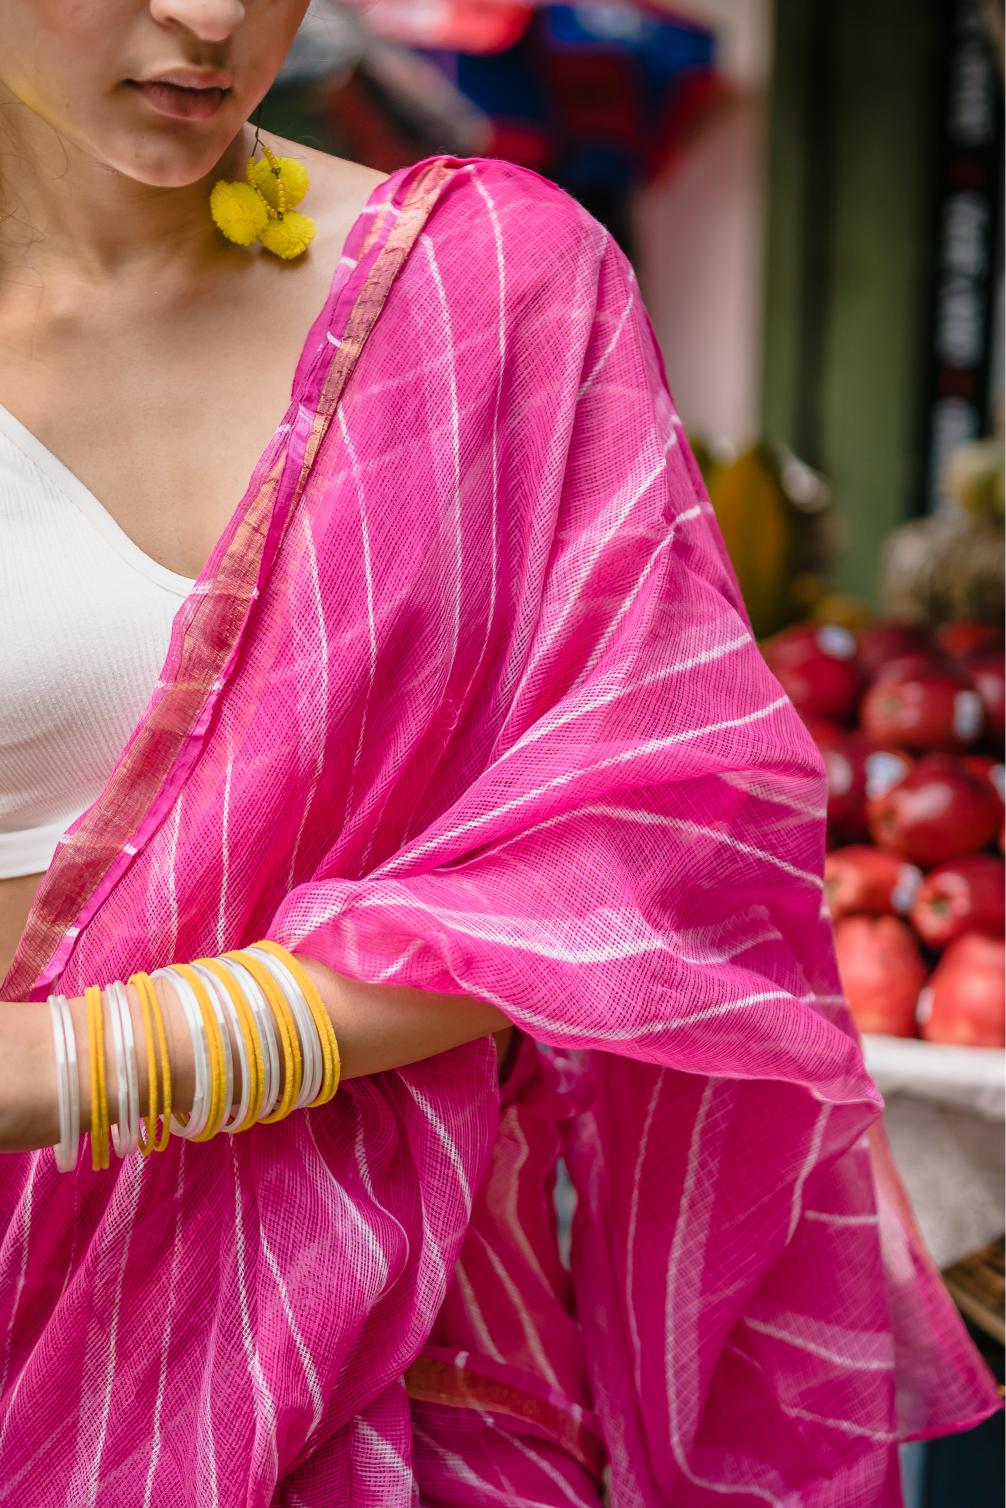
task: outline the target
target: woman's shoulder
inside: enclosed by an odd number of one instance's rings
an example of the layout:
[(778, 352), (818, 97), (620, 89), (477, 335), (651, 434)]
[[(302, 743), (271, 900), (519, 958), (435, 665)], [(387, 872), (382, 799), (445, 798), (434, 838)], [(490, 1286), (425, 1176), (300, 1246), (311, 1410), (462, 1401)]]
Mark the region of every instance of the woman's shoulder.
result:
[(408, 174), (420, 173), (426, 166), (440, 166), (448, 174), (426, 223), (426, 233), (442, 264), (464, 286), (483, 276), (495, 286), (498, 277), (504, 278), (509, 296), (537, 296), (547, 284), (565, 290), (584, 276), (591, 280), (611, 238), (603, 226), (568, 192), (537, 172), (502, 159), (434, 157), (417, 164)]
[(300, 161), (308, 171), (310, 186), (302, 207), (316, 223), (314, 255), (318, 261), (327, 261), (326, 252), (337, 258), (355, 221), (378, 189), (387, 181), (387, 175), (356, 162), (283, 138), (274, 138), (270, 143), (277, 152)]
[(443, 196), (445, 215), (453, 207), (461, 216), (481, 213), (492, 222), (521, 228), (530, 244), (563, 237), (596, 239), (605, 233), (600, 225), (574, 197), (553, 181), (534, 170), (503, 159), (487, 157), (458, 158), (440, 157), (427, 159), (416, 167), (440, 163), (450, 172), (450, 191)]
[(551, 259), (599, 253), (609, 236), (605, 230), (572, 195), (538, 172), (500, 158), (435, 156), (401, 167), (389, 174), (317, 149), (280, 139), (276, 149), (302, 160), (311, 178), (310, 202), (303, 205), (316, 221), (319, 252), (330, 246), (338, 253), (357, 217), (382, 197), (400, 204), (426, 169), (440, 167), (445, 178), (427, 223), (428, 232), (438, 240), (463, 238), (471, 266), (484, 256), (492, 261), (503, 251), (509, 266), (547, 264)]

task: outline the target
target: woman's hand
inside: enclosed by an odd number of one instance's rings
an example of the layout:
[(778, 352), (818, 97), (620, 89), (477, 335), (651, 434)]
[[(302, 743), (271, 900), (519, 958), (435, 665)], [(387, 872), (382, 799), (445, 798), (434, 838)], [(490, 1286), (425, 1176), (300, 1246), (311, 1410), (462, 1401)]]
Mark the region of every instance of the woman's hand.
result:
[(46, 1004), (35, 1002), (0, 1002), (0, 1152), (18, 1152), (52, 1145), (59, 1141), (58, 1109), (55, 1060), (50, 1013)]

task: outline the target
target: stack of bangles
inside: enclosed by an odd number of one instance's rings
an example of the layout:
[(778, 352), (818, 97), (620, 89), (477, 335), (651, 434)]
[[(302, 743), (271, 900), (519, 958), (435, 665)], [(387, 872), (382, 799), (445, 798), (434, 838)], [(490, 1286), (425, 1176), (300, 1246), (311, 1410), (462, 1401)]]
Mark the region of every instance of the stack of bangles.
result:
[[(136, 1043), (127, 989), (121, 982), (85, 989), (91, 1100), (90, 1131), (93, 1170), (109, 1167), (109, 1135), (120, 1159), (137, 1148), (144, 1156), (167, 1149), (170, 1135), (205, 1142), (221, 1132), (235, 1133), (283, 1119), (294, 1110), (324, 1104), (336, 1094), (341, 1074), (336, 1033), (313, 982), (295, 955), (267, 938), (243, 949), (128, 977), (140, 1001), (149, 1085), (147, 1113), (141, 1116)], [(81, 1133), (77, 1043), (67, 996), (54, 993), (48, 997), (54, 1038), (60, 1139), (55, 1151), (58, 1170), (73, 1173), (78, 1163)], [(173, 1113), (171, 1071), (163, 1014), (153, 980), (169, 979), (192, 1039), (194, 1063), (194, 1095), (190, 1113)], [(108, 1055), (110, 1041), (117, 1119), (110, 1125)], [(236, 1083), (240, 1085), (238, 1104), (234, 1105)]]

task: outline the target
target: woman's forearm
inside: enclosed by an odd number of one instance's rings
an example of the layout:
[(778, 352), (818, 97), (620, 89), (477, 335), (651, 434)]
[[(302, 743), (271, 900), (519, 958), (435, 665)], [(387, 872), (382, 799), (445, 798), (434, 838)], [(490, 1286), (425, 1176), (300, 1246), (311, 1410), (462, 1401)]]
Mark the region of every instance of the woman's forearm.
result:
[[(336, 1032), (343, 1080), (406, 1066), (493, 1033), (501, 1062), (513, 1030), (504, 1014), (491, 1004), (466, 995), (438, 994), (403, 986), (375, 985), (340, 975), (318, 960), (298, 953), (297, 957), (315, 985)], [(59, 1138), (55, 1061), (49, 1013), (37, 1003), (0, 1002), (0, 1150), (18, 1150), (54, 1144)], [(173, 1110), (184, 1113), (192, 1108), (195, 1082), (193, 1045), (168, 975), (154, 981), (161, 1001), (171, 1069)], [(82, 1129), (89, 1127), (91, 1105), (86, 1004), (83, 995), (69, 998), (77, 1046)], [(138, 1050), (144, 1042), (142, 1010), (135, 988), (126, 984)], [(137, 1050), (140, 1105), (146, 1105), (149, 1082), (147, 1052)], [(241, 1093), (239, 1072), (235, 1082), (235, 1102)]]
[(355, 1078), (409, 1065), (487, 1035), (497, 1033), (501, 1051), (513, 1030), (506, 1016), (495, 1006), (467, 995), (430, 993), (406, 986), (375, 985), (340, 975), (318, 960), (298, 953), (297, 957), (314, 981), (334, 1027), (339, 1046), (343, 1078)]

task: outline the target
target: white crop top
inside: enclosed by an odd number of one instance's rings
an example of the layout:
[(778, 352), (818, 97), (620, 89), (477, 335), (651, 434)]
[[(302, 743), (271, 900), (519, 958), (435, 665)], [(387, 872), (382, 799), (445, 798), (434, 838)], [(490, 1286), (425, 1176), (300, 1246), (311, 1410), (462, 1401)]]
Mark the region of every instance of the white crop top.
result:
[(0, 404), (0, 878), (45, 872), (67, 827), (97, 798), (146, 706), (165, 661), (173, 618), (196, 581), (171, 571), (142, 552), (95, 497), (20, 421)]

